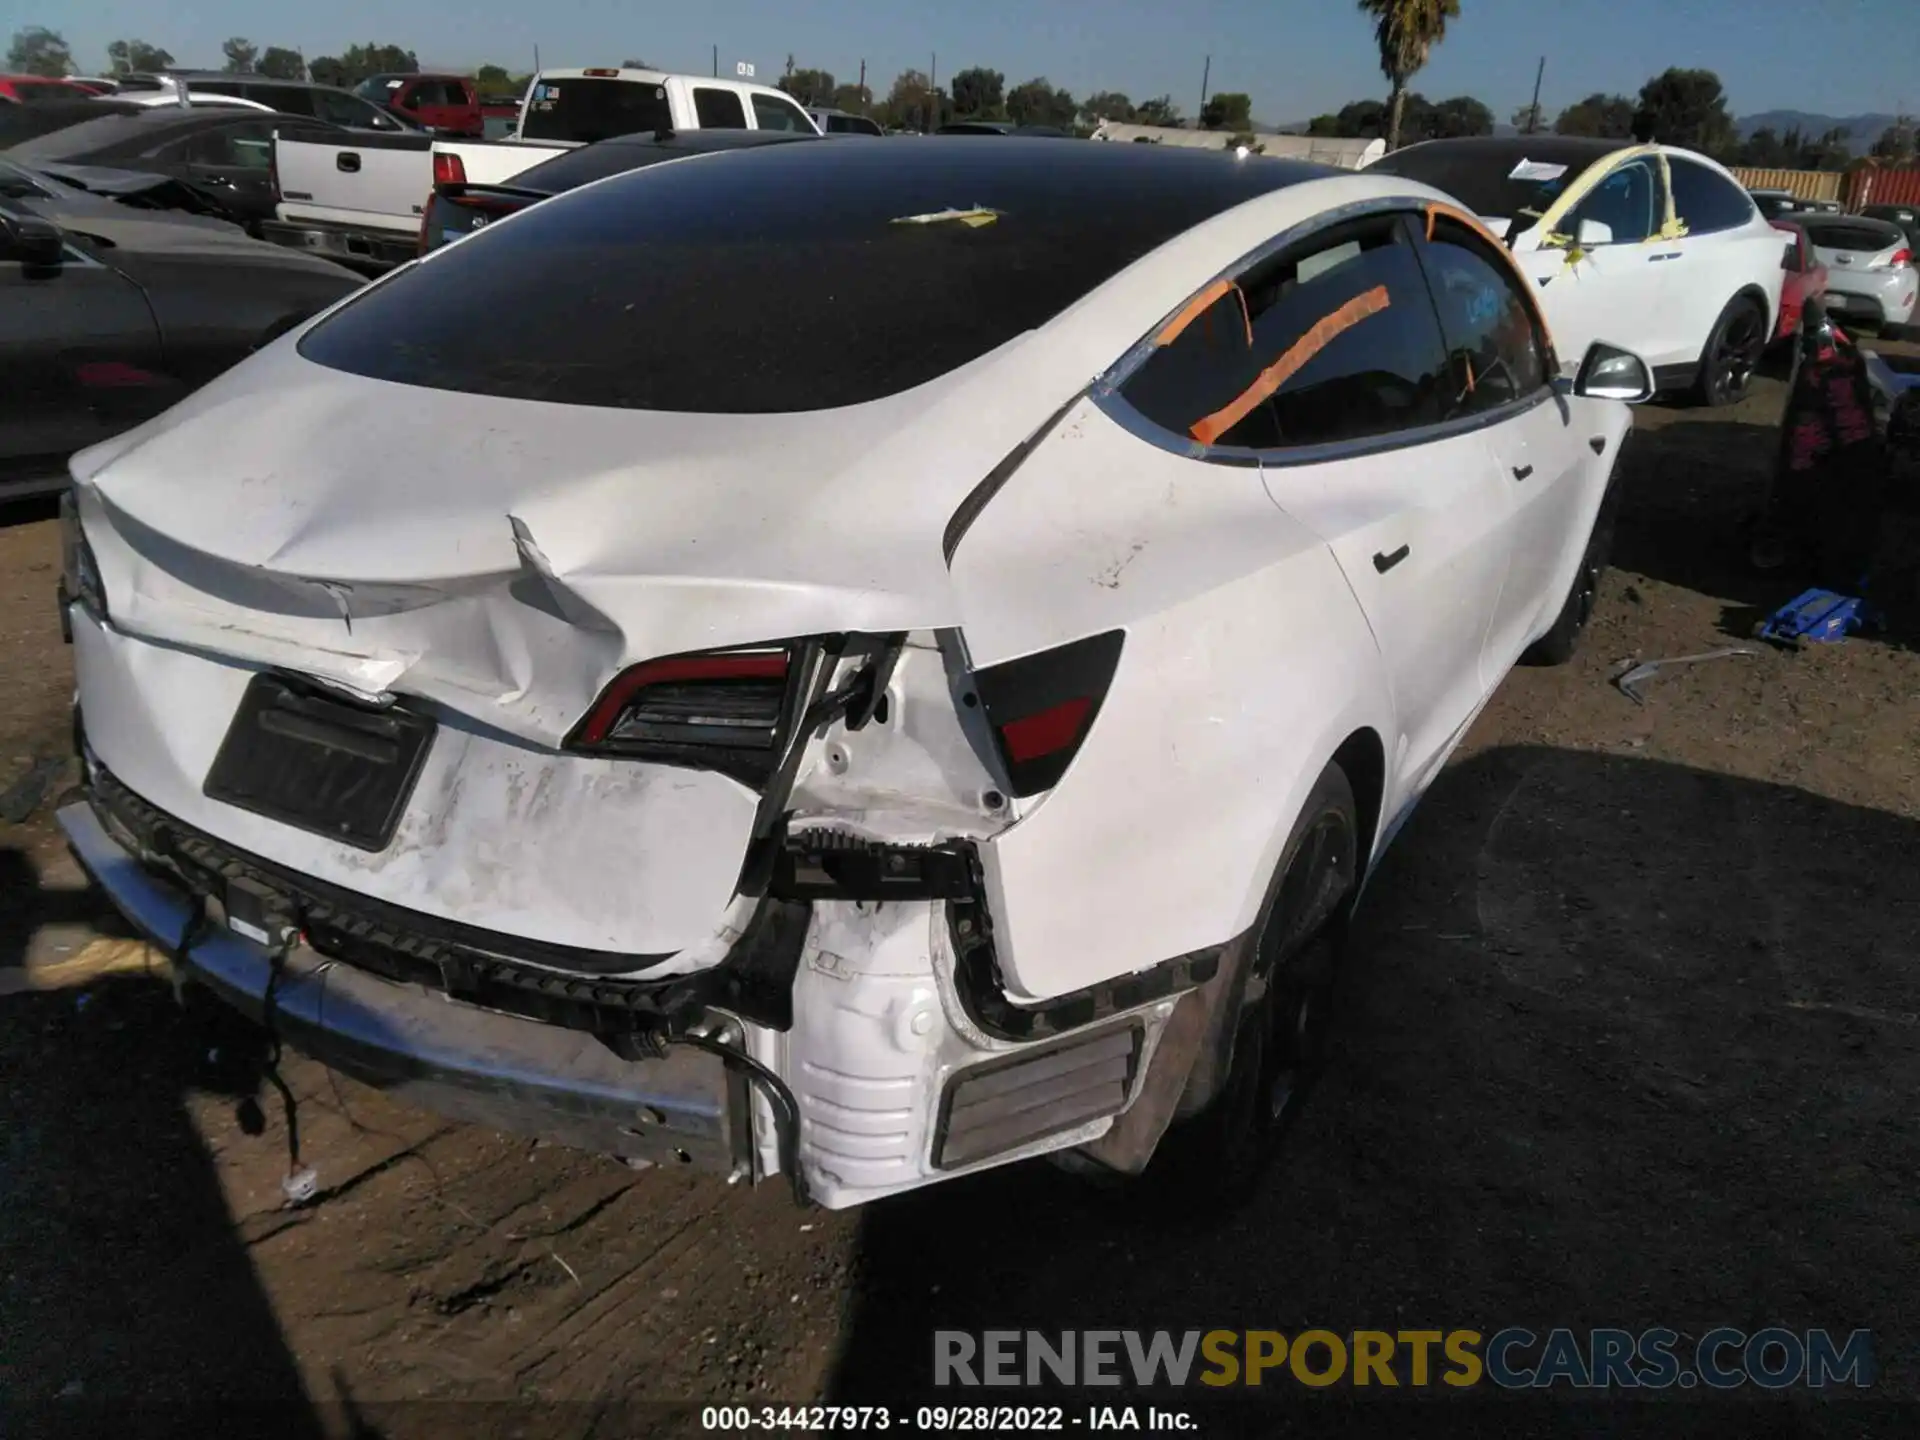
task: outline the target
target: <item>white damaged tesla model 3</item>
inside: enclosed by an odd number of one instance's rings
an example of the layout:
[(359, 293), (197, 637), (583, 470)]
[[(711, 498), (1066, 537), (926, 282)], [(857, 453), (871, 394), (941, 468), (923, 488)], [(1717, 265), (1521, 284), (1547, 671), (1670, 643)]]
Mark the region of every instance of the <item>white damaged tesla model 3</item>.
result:
[(1314, 1074), (1346, 919), (1374, 862), (1509, 667), (1571, 654), (1605, 562), (1616, 456), (1651, 377), (1637, 356), (1599, 344), (1566, 382), (1524, 279), (1480, 225), (1413, 181), (1250, 157), (1054, 141), (933, 140), (909, 147), (783, 146), (661, 165), (548, 200), (374, 284), (140, 429), (74, 458), (63, 591), (75, 649), (87, 798), (61, 815), (75, 850), (118, 905), (205, 984), (330, 1064), (448, 1113), (613, 1153), (786, 1182), (836, 1208), (1040, 1153), (1128, 1174), (1177, 1149), (1180, 1175), (1223, 1194), (1245, 1190)]

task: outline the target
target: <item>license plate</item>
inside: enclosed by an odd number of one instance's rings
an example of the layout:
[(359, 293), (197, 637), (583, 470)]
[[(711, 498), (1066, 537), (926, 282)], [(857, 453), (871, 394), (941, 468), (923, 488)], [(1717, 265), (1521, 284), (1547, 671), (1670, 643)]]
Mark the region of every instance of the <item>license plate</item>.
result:
[(430, 718), (396, 707), (375, 710), (347, 703), (264, 673), (251, 681), (202, 788), (208, 797), (368, 851), (382, 851), (390, 842), (430, 746), (436, 725)]

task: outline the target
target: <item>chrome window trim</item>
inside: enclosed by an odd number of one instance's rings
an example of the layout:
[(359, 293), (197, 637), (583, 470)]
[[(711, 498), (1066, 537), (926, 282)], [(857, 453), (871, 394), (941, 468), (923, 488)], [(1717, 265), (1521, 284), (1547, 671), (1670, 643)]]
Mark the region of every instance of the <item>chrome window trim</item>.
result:
[[(1433, 201), (1423, 196), (1402, 196), (1355, 201), (1328, 209), (1275, 235), (1205, 281), (1163, 317), (1094, 382), (1087, 395), (1098, 410), (1131, 435), (1162, 450), (1200, 462), (1240, 467), (1285, 468), (1361, 457), (1453, 438), (1515, 419), (1560, 395), (1550, 376), (1536, 391), (1499, 407), (1409, 429), (1308, 446), (1258, 448), (1203, 444), (1149, 419), (1124, 398), (1120, 389), (1157, 349), (1156, 336), (1196, 294), (1220, 280), (1230, 280), (1310, 236), (1355, 219), (1388, 213), (1416, 217)], [(1555, 358), (1548, 352), (1549, 370)]]

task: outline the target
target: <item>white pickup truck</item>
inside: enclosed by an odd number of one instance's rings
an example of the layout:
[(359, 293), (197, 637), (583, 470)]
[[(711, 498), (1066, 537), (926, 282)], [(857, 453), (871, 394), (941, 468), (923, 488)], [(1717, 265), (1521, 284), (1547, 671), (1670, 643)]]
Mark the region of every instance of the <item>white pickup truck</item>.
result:
[(500, 184), (559, 152), (615, 136), (646, 131), (726, 128), (819, 131), (803, 109), (782, 91), (746, 82), (625, 68), (542, 70), (528, 85), (516, 131), (500, 141), (448, 141), (422, 134), (370, 135), (347, 144), (293, 126), (276, 133), (274, 151), (277, 220), (261, 226), (263, 237), (285, 246), (317, 252), (363, 270), (384, 270), (416, 256), (422, 212), (436, 183)]

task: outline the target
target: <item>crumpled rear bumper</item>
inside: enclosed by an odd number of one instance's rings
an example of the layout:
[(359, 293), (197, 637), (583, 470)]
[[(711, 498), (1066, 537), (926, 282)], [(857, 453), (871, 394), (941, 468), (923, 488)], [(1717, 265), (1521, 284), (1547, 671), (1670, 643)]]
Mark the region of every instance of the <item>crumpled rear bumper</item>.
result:
[[(437, 1113), (621, 1157), (694, 1165), (724, 1174), (743, 1173), (750, 1150), (744, 1085), (715, 1054), (676, 1045), (658, 1059), (622, 1060), (591, 1034), (482, 1009), (419, 986), (388, 981), (297, 946), (288, 953), (273, 998), (274, 1027), (287, 1042), (340, 1071)], [(60, 810), (58, 819), (78, 860), (129, 921), (171, 953), (179, 945), (196, 901), (145, 867), (109, 833), (89, 804), (77, 803)], [(230, 1004), (257, 1020), (263, 1015), (272, 964), (267, 948), (218, 924), (205, 928), (176, 963)]]

